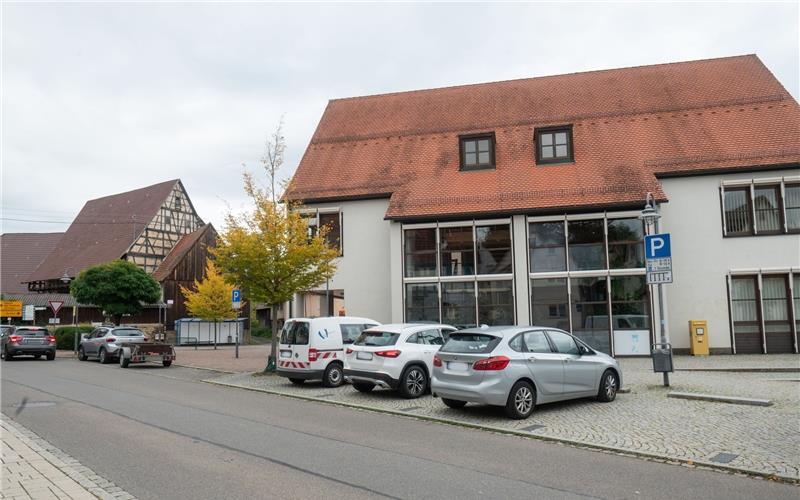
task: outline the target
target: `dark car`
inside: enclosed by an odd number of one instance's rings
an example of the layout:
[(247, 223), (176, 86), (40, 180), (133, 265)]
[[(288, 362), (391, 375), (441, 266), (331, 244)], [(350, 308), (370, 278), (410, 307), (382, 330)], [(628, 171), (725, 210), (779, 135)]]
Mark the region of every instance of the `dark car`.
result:
[(45, 355), (48, 360), (54, 360), (56, 355), (56, 340), (54, 336), (50, 335), (49, 331), (43, 327), (21, 326), (15, 328), (10, 332), (2, 332), (2, 350), (0, 353), (6, 361), (12, 360), (15, 356), (28, 355), (38, 359)]

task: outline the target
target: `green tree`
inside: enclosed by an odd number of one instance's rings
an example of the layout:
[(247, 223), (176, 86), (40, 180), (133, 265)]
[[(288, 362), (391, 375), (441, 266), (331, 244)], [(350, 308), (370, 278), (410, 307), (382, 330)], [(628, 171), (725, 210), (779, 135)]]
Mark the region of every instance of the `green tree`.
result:
[(328, 228), (323, 228), (315, 235), (309, 236), (307, 221), (296, 211), (273, 200), (271, 194), (256, 187), (251, 176), (244, 174), (245, 191), (253, 203), (253, 211), (239, 215), (227, 214), (225, 230), (221, 233), (216, 247), (210, 249), (218, 266), (228, 278), (240, 284), (251, 303), (262, 302), (269, 304), (272, 310), (272, 347), (266, 371), (275, 370), (275, 354), (277, 350), (277, 311), (286, 302), (292, 300), (295, 293), (311, 289), (323, 283), (335, 274), (338, 251), (328, 246), (324, 238)]
[(87, 304), (92, 304), (101, 308), (105, 314), (114, 318), (115, 323), (119, 324), (123, 314), (136, 315), (143, 309), (143, 304), (154, 304), (160, 299), (161, 291), (160, 285), (142, 269), (130, 262), (122, 260), (115, 260), (105, 264), (97, 265), (84, 270), (71, 282), (70, 293), (78, 303)]
[(219, 272), (213, 261), (207, 260), (205, 277), (202, 281), (194, 280), (194, 290), (181, 286), (180, 289), (186, 300), (185, 304), (189, 313), (206, 321), (214, 321), (214, 347), (217, 348), (217, 325), (220, 320), (233, 319), (237, 317), (236, 311), (232, 308), (232, 293), (234, 285), (227, 283)]

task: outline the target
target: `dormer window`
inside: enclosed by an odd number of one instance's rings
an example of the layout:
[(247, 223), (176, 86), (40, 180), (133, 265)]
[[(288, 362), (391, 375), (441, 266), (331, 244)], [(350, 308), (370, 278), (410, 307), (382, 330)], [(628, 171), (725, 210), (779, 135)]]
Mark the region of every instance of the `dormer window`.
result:
[(460, 150), (461, 170), (493, 169), (495, 167), (494, 136), (492, 132), (487, 134), (460, 136)]
[(536, 151), (536, 164), (562, 163), (573, 162), (572, 130), (572, 126), (559, 126), (536, 129), (535, 133)]

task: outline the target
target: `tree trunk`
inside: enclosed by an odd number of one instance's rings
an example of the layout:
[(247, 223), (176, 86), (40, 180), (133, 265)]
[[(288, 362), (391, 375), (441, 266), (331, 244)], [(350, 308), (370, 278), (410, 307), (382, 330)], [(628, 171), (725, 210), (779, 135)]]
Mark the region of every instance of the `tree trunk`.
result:
[(114, 317), (114, 323), (118, 326), (120, 326), (122, 317), (123, 316), (120, 312), (120, 314), (115, 314)]
[(278, 341), (279, 337), (277, 316), (278, 314), (278, 309), (282, 304), (272, 304), (271, 307), (271, 350), (268, 359), (267, 366), (264, 371), (272, 373), (275, 372), (277, 367), (276, 362), (276, 354), (278, 350)]
[(214, 348), (216, 351), (217, 347), (217, 328), (218, 322), (216, 319), (214, 322)]

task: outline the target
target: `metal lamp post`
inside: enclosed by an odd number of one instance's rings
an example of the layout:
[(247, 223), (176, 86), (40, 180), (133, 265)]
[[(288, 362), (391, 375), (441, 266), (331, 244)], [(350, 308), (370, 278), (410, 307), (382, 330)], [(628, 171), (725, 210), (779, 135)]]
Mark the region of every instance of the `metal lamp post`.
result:
[[(658, 221), (661, 216), (656, 210), (654, 206), (654, 198), (651, 192), (646, 193), (646, 203), (639, 217), (645, 224), (645, 235), (658, 234)], [(662, 288), (662, 284), (657, 284), (658, 296), (658, 306), (660, 330), (660, 346), (663, 348), (669, 345), (666, 332), (666, 323), (664, 315), (664, 308)], [(665, 387), (669, 387), (669, 371), (663, 371), (663, 379)], [(653, 285), (649, 285), (650, 287), (651, 297), (653, 292)], [(670, 361), (671, 359), (671, 351), (670, 353)]]
[[(75, 328), (73, 332), (74, 342), (74, 354), (78, 355), (77, 354), (78, 350), (78, 340), (79, 334), (77, 331), (77, 322), (76, 318), (77, 310), (77, 301), (73, 309), (72, 320), (73, 325)], [(70, 268), (64, 269), (64, 273), (60, 279), (61, 282), (68, 286), (73, 279), (73, 278), (69, 276), (68, 272)]]

